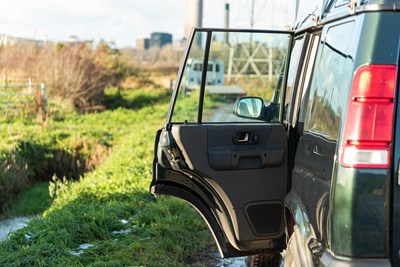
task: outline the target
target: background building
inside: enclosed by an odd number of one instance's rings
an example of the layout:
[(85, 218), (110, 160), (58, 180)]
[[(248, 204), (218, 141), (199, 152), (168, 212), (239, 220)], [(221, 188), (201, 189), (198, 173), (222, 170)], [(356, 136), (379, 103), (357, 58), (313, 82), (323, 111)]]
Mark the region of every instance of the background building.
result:
[(0, 46), (10, 46), (20, 44), (40, 45), (42, 45), (45, 43), (44, 41), (26, 38), (16, 37), (4, 34), (0, 34)]
[(172, 34), (166, 33), (156, 32), (152, 32), (154, 33), (151, 33), (150, 43), (150, 47), (160, 47), (160, 48), (168, 44), (172, 44)]
[(145, 38), (141, 39), (137, 39), (136, 42), (136, 48), (140, 50), (146, 50), (150, 48), (150, 38)]

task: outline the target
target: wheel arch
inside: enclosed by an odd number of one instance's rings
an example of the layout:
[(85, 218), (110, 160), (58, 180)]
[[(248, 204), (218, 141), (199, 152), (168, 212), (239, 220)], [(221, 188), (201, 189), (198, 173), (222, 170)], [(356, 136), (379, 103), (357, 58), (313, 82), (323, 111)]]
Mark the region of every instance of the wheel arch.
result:
[(298, 195), (292, 190), (291, 190), (285, 199), (285, 224), (286, 246), (286, 252), (285, 261), (292, 262), (293, 266), (313, 266), (312, 254), (309, 248), (309, 244), (311, 240), (315, 239), (315, 236), (313, 228), (309, 220), (306, 208)]
[(157, 183), (151, 186), (151, 193), (155, 195), (167, 195), (171, 196), (176, 197), (183, 200), (192, 206), (201, 215), (203, 219), (206, 223), (214, 238), (216, 244), (220, 253), (221, 257), (226, 258), (224, 257), (243, 256), (248, 255), (248, 253), (240, 251), (233, 247), (228, 241), (228, 239), (225, 235), (220, 225), (220, 223), (217, 219), (213, 214), (213, 211), (209, 207), (196, 192), (185, 186), (181, 184), (175, 183), (170, 184), (168, 183)]

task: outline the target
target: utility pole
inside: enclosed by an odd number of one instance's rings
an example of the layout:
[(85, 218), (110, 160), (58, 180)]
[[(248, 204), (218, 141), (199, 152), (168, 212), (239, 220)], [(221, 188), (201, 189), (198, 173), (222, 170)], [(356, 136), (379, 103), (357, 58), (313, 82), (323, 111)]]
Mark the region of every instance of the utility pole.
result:
[[(227, 79), (229, 83), (232, 79), (246, 76), (248, 77), (255, 76), (261, 79), (267, 78), (271, 81), (273, 77), (273, 45), (272, 36), (268, 35), (268, 40), (256, 40), (257, 42), (253, 43), (253, 32), (249, 32), (249, 43), (243, 42), (234, 42), (230, 44), (230, 50), (227, 74)], [(254, 30), (255, 14), (255, 0), (252, 0), (251, 5), (250, 28)], [(267, 64), (268, 68), (267, 73), (263, 73), (264, 69), (259, 67), (263, 64)]]
[(252, 0), (251, 13), (251, 19), (250, 23), (251, 29), (253, 29), (254, 23), (254, 12), (255, 4), (255, 0)]
[[(251, 13), (250, 24), (250, 28), (253, 29), (254, 25), (254, 14), (255, 0), (252, 0)], [(253, 40), (253, 35), (254, 34), (250, 33), (250, 42), (249, 46), (250, 54), (252, 54), (252, 50), (253, 50), (252, 46)]]

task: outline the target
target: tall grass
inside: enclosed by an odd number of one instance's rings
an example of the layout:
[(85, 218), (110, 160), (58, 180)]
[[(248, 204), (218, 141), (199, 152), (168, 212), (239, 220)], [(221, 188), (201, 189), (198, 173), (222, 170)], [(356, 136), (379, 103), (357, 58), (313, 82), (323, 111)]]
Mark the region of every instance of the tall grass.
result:
[(49, 181), (53, 175), (73, 179), (77, 179), (85, 172), (93, 169), (106, 157), (112, 141), (112, 135), (100, 125), (81, 125), (79, 116), (72, 108), (59, 114), (54, 113), (46, 126), (40, 123), (36, 123), (34, 119), (24, 118), (0, 118), (0, 152), (0, 215), (8, 210), (12, 199), (28, 185), (43, 181)]
[[(202, 253), (210, 244), (211, 238), (201, 219), (192, 208), (176, 199), (165, 197), (156, 199), (147, 192), (151, 177), (151, 168), (153, 157), (154, 133), (163, 124), (170, 96), (161, 89), (149, 92), (139, 91), (132, 92), (122, 91), (118, 97), (112, 92), (114, 99), (122, 99), (126, 106), (107, 111), (100, 114), (75, 115), (59, 123), (71, 128), (78, 128), (85, 125), (87, 129), (101, 127), (104, 131), (113, 136), (113, 150), (106, 160), (97, 168), (80, 179), (74, 182), (58, 179), (53, 180), (53, 190), (56, 196), (52, 205), (41, 217), (30, 222), (29, 226), (11, 234), (8, 240), (0, 243), (0, 266), (186, 266), (198, 261), (202, 257)], [(142, 100), (136, 107), (137, 99)], [(85, 244), (89, 246), (79, 247)]]

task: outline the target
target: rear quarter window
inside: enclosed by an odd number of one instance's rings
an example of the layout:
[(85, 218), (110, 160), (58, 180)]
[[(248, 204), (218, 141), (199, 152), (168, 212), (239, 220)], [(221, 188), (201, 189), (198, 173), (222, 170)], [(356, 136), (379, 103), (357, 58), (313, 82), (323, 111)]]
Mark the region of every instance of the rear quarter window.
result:
[(316, 67), (313, 76), (310, 91), (310, 98), (305, 126), (305, 130), (320, 135), (329, 140), (337, 141), (340, 129), (342, 111), (346, 109), (348, 92), (350, 88), (353, 74), (354, 57), (353, 40), (353, 32), (355, 25), (354, 21), (350, 21), (342, 24), (329, 27), (322, 36), (317, 58)]

